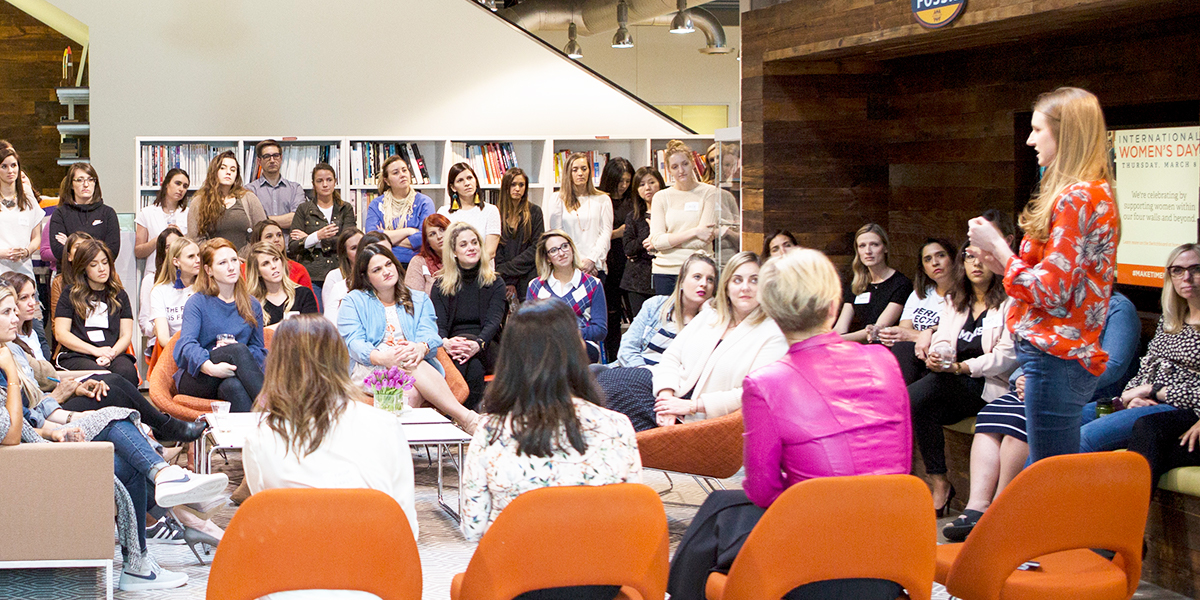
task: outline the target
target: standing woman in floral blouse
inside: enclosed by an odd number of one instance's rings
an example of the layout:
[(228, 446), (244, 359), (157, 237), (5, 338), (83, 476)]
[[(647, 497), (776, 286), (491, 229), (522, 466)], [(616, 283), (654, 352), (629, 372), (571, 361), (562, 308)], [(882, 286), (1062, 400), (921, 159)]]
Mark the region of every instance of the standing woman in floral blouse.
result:
[(1105, 370), (1108, 355), (1099, 345), (1115, 274), (1115, 259), (1120, 223), (1111, 190), (1112, 170), (1106, 143), (1106, 124), (1096, 96), (1078, 88), (1063, 87), (1039, 97), (1034, 107), (1028, 144), (1036, 149), (1039, 166), (1046, 167), (1037, 194), (1027, 205), (1018, 223), (1026, 233), (1018, 255), (1014, 255), (997, 229), (981, 216), (969, 221), (970, 241), (983, 252), (989, 268), (1005, 275), (1005, 289), (1014, 302), (1006, 323), (1016, 341), (1017, 356), (1025, 375), (1027, 431), (1031, 461), (1080, 451), (1081, 407), (1091, 398), (1099, 375)]

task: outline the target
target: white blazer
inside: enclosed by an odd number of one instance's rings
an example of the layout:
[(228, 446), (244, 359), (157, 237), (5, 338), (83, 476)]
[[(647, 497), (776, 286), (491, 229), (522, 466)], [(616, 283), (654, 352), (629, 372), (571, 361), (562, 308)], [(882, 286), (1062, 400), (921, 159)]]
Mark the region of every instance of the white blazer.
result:
[(718, 312), (710, 306), (706, 306), (673, 340), (657, 365), (652, 367), (654, 394), (671, 388), (678, 396), (692, 390), (692, 398), (700, 398), (705, 411), (688, 417), (685, 421), (719, 417), (740, 409), (743, 380), (752, 371), (782, 358), (788, 350), (788, 344), (782, 332), (772, 319), (766, 318), (754, 325), (744, 320), (721, 341), (725, 328), (718, 324)]

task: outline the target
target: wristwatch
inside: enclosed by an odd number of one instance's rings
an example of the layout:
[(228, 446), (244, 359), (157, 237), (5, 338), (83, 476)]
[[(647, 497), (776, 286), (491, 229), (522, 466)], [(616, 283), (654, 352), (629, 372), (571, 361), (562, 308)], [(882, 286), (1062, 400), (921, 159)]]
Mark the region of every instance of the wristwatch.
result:
[(1154, 383), (1152, 386), (1152, 390), (1151, 399), (1155, 401), (1159, 401), (1158, 395), (1160, 391), (1166, 387), (1163, 383)]

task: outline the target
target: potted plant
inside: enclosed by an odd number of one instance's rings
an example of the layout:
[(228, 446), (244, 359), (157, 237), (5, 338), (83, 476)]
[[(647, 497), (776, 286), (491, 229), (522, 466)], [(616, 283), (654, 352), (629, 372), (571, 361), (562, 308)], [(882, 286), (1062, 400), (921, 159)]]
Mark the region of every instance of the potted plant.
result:
[(377, 369), (365, 378), (363, 382), (365, 389), (373, 393), (375, 407), (394, 413), (401, 413), (406, 407), (404, 400), (404, 391), (413, 389), (415, 380), (408, 372), (394, 366), (386, 369)]

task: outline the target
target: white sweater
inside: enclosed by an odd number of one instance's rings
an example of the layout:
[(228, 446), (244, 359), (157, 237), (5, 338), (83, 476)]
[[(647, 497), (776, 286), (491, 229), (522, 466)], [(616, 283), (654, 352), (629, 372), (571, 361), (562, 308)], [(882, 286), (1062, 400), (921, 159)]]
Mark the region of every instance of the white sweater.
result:
[(567, 233), (574, 242), (581, 262), (585, 259), (593, 260), (598, 271), (607, 271), (606, 258), (610, 248), (613, 219), (613, 208), (611, 200), (606, 194), (580, 197), (580, 208), (574, 212), (568, 212), (563, 203), (560, 192), (553, 192), (546, 201), (543, 210), (547, 230), (561, 229)]

